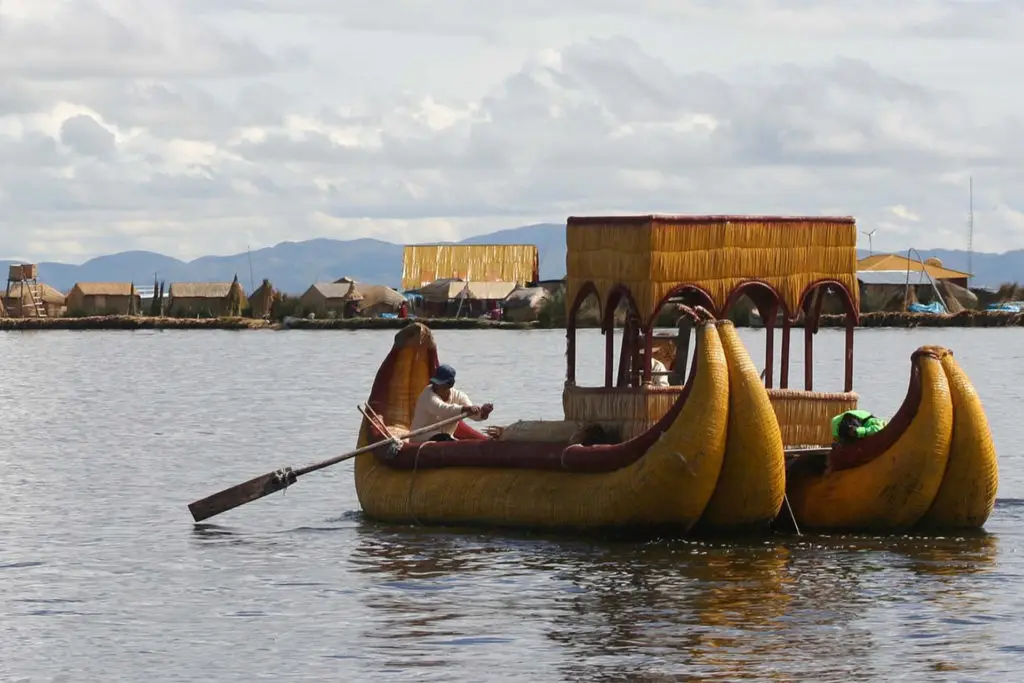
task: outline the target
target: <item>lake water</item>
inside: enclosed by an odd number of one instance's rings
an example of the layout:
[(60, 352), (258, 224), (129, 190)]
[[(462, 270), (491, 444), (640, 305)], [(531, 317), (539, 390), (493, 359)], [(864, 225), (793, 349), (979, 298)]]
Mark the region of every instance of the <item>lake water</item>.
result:
[[(854, 680), (1003, 681), (1024, 678), (1024, 480), (1020, 330), (858, 330), (856, 384), (865, 408), (889, 416), (904, 398), (913, 348), (932, 342), (952, 347), (986, 404), (1000, 456), (1000, 499), (984, 534), (963, 538), (782, 536), (742, 542), (572, 540), (523, 534), (386, 526), (361, 518), (348, 462), (307, 476), (294, 487), (195, 526), (185, 506), (191, 501), (280, 466), (306, 464), (351, 449), (372, 376), (391, 344), (394, 332), (29, 332), (0, 334), (0, 391), (5, 419), (0, 464), (4, 510), (0, 514), (0, 681), (299, 681)], [(460, 386), (479, 402), (495, 402), (493, 422), (560, 417), (565, 338), (562, 331), (436, 332), (442, 359), (458, 367)], [(816, 389), (841, 390), (843, 332), (823, 329), (816, 342)], [(580, 332), (580, 382), (600, 382), (603, 343), (596, 331)], [(763, 352), (762, 332), (740, 331), (759, 366)], [(791, 378), (802, 378), (800, 335), (795, 334)]]

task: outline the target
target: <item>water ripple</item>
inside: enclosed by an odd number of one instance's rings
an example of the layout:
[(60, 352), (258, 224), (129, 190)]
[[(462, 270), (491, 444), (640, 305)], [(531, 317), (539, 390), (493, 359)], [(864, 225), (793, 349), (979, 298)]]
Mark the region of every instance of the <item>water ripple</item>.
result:
[[(247, 334), (219, 332), (0, 334), (0, 356), (19, 360), (0, 369), (8, 417), (0, 469), (6, 509), (0, 517), (0, 680), (172, 680), (176, 681), (491, 680), (1014, 680), (1022, 676), (1024, 478), (1020, 447), (1024, 431), (1015, 411), (1024, 394), (1010, 330), (933, 330), (906, 332), (868, 331), (857, 339), (858, 389), (867, 408), (888, 415), (902, 402), (912, 349), (938, 339), (954, 349), (986, 403), (1001, 459), (1001, 494), (986, 533), (894, 536), (815, 534), (729, 541), (608, 538), (570, 539), (549, 535), (380, 524), (364, 519), (353, 489), (350, 463), (322, 470), (289, 489), (199, 525), (191, 523), (185, 503), (277, 467), (313, 462), (347, 450), (355, 440), (356, 411), (393, 336), (391, 332)], [(564, 355), (561, 331), (514, 334), (438, 332), (442, 355), (473, 348), (474, 359), (451, 358), (469, 395), (496, 402), (495, 420), (534, 419), (560, 414)], [(842, 334), (823, 329), (816, 344), (823, 390), (842, 388)], [(600, 382), (603, 339), (586, 331), (580, 336), (581, 382)], [(761, 335), (742, 331), (754, 358), (763, 355)], [(794, 338), (792, 376), (801, 375), (800, 335)]]

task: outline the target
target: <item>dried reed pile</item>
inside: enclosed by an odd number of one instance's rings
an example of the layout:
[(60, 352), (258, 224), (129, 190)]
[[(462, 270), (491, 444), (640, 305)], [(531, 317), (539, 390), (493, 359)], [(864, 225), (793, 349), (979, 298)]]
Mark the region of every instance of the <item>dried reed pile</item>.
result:
[(763, 280), (775, 288), (791, 311), (797, 311), (803, 291), (814, 282), (827, 278), (846, 285), (857, 304), (859, 295), (856, 277), (856, 226), (853, 218), (802, 218), (709, 216), (691, 217), (654, 216), (625, 218), (570, 218), (567, 227), (567, 302), (572, 302), (585, 283), (592, 280), (604, 301), (610, 289), (619, 283), (629, 288), (643, 316), (650, 315), (664, 296), (679, 285), (692, 284), (707, 290), (717, 308), (722, 309), (731, 291), (747, 279)]

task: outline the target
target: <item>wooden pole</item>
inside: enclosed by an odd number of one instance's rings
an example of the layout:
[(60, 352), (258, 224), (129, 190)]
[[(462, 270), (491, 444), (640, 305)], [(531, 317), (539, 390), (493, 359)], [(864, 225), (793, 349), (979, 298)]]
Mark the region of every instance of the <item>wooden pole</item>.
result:
[(687, 375), (687, 369), (689, 358), (689, 348), (691, 335), (693, 328), (693, 321), (689, 315), (683, 315), (679, 320), (677, 324), (678, 330), (675, 342), (676, 348), (674, 367), (674, 379), (673, 384), (680, 385), (684, 385)]
[(566, 382), (570, 385), (575, 385), (576, 377), (576, 344), (577, 340), (576, 319), (576, 311), (574, 308), (571, 312), (567, 322), (566, 337), (567, 348), (566, 357), (567, 368), (566, 373)]
[(614, 320), (606, 321), (605, 336), (606, 334), (605, 365), (605, 388), (611, 388), (613, 384), (614, 348)]
[(632, 332), (632, 319), (627, 315), (624, 323), (619, 356), (619, 364), (616, 378), (618, 387), (626, 387), (631, 369), (632, 347), (634, 342)]
[(854, 344), (854, 328), (855, 326), (854, 315), (852, 311), (848, 311), (846, 318), (845, 369), (844, 392), (851, 392), (853, 389)]
[(642, 370), (641, 384), (648, 384), (651, 382), (653, 346), (653, 325), (644, 330), (645, 339), (644, 350), (644, 362)]
[(768, 308), (768, 314), (765, 321), (766, 335), (766, 357), (764, 369), (765, 387), (771, 389), (773, 385), (774, 363), (774, 332), (775, 322), (778, 310), (777, 304), (774, 304)]
[(781, 350), (781, 357), (780, 380), (779, 384), (781, 389), (787, 389), (789, 377), (791, 329), (792, 320), (787, 316), (783, 316), (783, 320)]

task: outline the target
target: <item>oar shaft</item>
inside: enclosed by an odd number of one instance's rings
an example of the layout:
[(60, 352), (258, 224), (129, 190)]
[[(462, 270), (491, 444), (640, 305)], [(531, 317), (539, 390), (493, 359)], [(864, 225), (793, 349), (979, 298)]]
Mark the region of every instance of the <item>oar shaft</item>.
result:
[[(293, 470), (294, 475), (298, 477), (338, 463), (379, 448), (392, 442), (392, 439), (387, 439), (361, 447), (353, 451), (301, 468)], [(410, 432), (402, 438), (408, 438), (433, 432), (441, 428), (464, 419), (465, 415), (458, 415)]]

